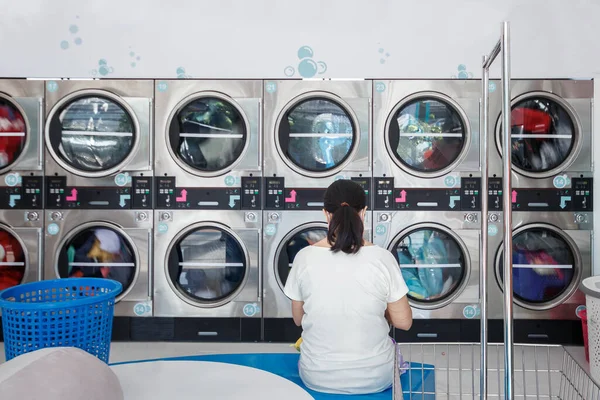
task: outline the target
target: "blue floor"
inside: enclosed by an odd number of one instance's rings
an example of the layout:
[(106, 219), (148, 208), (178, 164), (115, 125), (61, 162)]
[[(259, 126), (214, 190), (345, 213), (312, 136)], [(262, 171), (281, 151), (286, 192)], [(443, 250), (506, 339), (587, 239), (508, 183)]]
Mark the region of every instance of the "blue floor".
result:
[[(140, 362), (159, 361), (207, 361), (227, 363), (250, 367), (266, 371), (275, 374), (291, 381), (303, 388), (317, 400), (326, 400), (348, 398), (359, 400), (392, 400), (392, 388), (380, 393), (368, 395), (337, 395), (320, 393), (308, 389), (302, 382), (299, 376), (298, 367), (299, 354), (276, 353), (274, 354), (234, 354), (191, 356), (140, 361)], [(411, 363), (409, 371), (401, 376), (402, 386), (405, 392), (404, 398), (415, 400), (434, 400), (434, 395), (419, 395), (424, 391), (433, 393), (435, 386), (433, 370), (423, 370), (421, 364)], [(112, 365), (128, 364), (133, 362), (126, 362)], [(409, 383), (413, 386), (409, 391)], [(425, 368), (433, 368), (432, 365)]]

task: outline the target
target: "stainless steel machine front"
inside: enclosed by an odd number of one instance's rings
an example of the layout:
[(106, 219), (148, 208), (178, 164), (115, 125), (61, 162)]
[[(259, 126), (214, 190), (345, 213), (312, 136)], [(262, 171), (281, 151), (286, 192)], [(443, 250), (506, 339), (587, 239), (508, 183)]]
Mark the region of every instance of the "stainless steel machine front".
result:
[(370, 81), (327, 81), (281, 80), (279, 81), (265, 81), (264, 114), (265, 118), (264, 129), (265, 134), (264, 147), (265, 156), (264, 165), (265, 176), (276, 176), (285, 177), (285, 187), (320, 187), (325, 188), (336, 179), (343, 177), (371, 177), (371, 144), (370, 133), (371, 97), (372, 89)]
[(92, 277), (113, 279), (123, 284), (123, 291), (117, 298), (115, 309), (115, 316), (152, 316), (152, 279), (151, 281), (153, 211), (130, 211), (111, 210), (111, 212), (82, 210), (45, 210), (45, 237), (44, 280), (72, 277)]
[(167, 317), (236, 318), (260, 318), (262, 314), (259, 273), (261, 256), (260, 237), (262, 215), (256, 212), (199, 210), (156, 210), (154, 281), (155, 316)]
[(167, 80), (156, 82), (156, 125), (155, 144), (157, 148), (155, 170), (157, 176), (174, 176), (178, 187), (239, 187), (241, 176), (260, 176), (262, 168), (262, 81), (258, 80)]
[[(573, 177), (592, 178), (592, 154), (593, 141), (592, 126), (593, 80), (511, 80), (511, 116), (510, 137), (511, 149), (510, 156), (514, 188), (568, 188)], [(503, 177), (501, 156), (503, 151), (500, 115), (501, 100), (500, 91), (496, 91), (490, 96), (489, 127), (489, 141), (491, 146), (489, 162), (489, 172), (491, 177)]]
[(479, 80), (405, 80), (403, 81), (374, 81), (373, 102), (373, 172), (375, 177), (393, 177), (396, 188), (411, 188), (458, 187), (462, 176), (479, 176), (480, 170), (479, 150), (480, 106), (481, 89)]
[[(108, 209), (128, 209), (132, 207), (135, 185), (138, 179), (151, 179), (153, 174), (152, 114), (153, 110), (153, 81), (103, 80), (82, 80), (49, 81), (45, 85), (53, 90), (46, 90), (46, 106), (47, 118), (45, 128), (46, 155), (45, 159), (46, 191), (46, 208), (60, 209), (73, 208)], [(152, 209), (151, 196), (144, 196), (138, 208)]]
[(409, 289), (408, 298), (412, 308), (414, 319), (473, 319), (478, 317), (477, 312), (479, 308), (479, 256), (480, 226), (478, 218), (470, 217), (468, 221), (463, 212), (385, 212), (375, 211), (375, 226), (374, 243), (390, 250), (397, 260), (404, 279)]
[[(581, 281), (592, 274), (592, 214), (565, 212), (539, 213), (522, 212), (513, 212), (514, 228), (512, 232), (512, 269), (514, 306), (514, 318), (518, 320), (526, 319), (541, 320), (577, 320), (576, 308), (585, 304), (585, 297), (578, 289)], [(488, 279), (489, 301), (489, 319), (503, 319), (501, 303), (504, 272), (502, 268), (504, 256), (502, 234), (489, 237), (489, 257), (490, 267)]]
[(36, 209), (41, 210), (43, 206), (43, 138), (42, 134), (44, 117), (44, 82), (21, 79), (0, 79), (0, 209), (12, 210), (17, 209)]

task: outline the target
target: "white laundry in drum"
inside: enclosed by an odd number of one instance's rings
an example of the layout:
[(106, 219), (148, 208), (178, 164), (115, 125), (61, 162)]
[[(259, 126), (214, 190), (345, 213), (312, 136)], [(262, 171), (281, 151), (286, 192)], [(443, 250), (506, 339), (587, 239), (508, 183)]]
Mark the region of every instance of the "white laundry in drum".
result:
[(199, 361), (156, 361), (116, 365), (111, 367), (120, 380), (125, 400), (162, 400), (166, 399), (193, 400), (203, 399), (236, 400), (309, 400), (314, 399), (309, 393), (291, 381), (271, 373), (250, 367), (224, 363)]

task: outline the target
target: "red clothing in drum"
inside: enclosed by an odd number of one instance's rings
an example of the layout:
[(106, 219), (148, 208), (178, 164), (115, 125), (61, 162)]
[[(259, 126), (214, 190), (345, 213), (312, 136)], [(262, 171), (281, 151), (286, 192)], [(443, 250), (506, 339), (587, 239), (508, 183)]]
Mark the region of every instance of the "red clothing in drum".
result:
[[(7, 105), (0, 103), (0, 168), (4, 167), (13, 163), (20, 153), (25, 141), (24, 133), (26, 128), (24, 118), (15, 109)], [(3, 136), (2, 133), (23, 133), (23, 136)]]
[[(19, 284), (23, 281), (25, 267), (23, 250), (20, 244), (13, 236), (6, 232), (0, 230), (0, 290), (5, 289)], [(6, 265), (10, 263), (23, 263), (20, 265)]]

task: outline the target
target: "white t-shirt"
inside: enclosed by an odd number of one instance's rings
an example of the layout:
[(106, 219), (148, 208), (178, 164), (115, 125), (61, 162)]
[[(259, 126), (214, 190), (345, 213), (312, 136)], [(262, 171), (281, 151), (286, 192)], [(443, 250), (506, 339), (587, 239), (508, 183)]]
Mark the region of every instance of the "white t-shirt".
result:
[(332, 253), (329, 248), (310, 246), (301, 250), (296, 256), (284, 290), (286, 296), (293, 300), (304, 301), (304, 315), (302, 320), (303, 340), (299, 365), (300, 376), (306, 386), (320, 392), (346, 394), (363, 394), (383, 391), (392, 385), (394, 362), (394, 347), (389, 335), (389, 326), (384, 316), (388, 303), (398, 301), (409, 292), (401, 274), (397, 262), (390, 252), (378, 246), (366, 246), (361, 248), (357, 254), (349, 255), (342, 252)]

